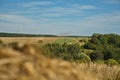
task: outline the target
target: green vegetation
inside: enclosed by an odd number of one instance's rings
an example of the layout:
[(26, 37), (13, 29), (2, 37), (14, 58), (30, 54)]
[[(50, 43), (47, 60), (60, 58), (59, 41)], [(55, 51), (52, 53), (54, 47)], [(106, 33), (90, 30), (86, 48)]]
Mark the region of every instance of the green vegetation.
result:
[(92, 61), (99, 60), (104, 60), (115, 59), (113, 60), (119, 61), (120, 59), (120, 35), (114, 34), (93, 34), (93, 36), (92, 36), (90, 41), (89, 39), (89, 42), (84, 45), (84, 48), (87, 49), (93, 50), (93, 52), (89, 55)]
[[(88, 40), (76, 38), (63, 38), (63, 39), (61, 38), (50, 44), (45, 45), (43, 49), (45, 49), (45, 55), (49, 56), (48, 55), (48, 52), (50, 57), (55, 57), (66, 60), (71, 61), (84, 62), (88, 61), (87, 62), (91, 61), (100, 63), (104, 63), (104, 61), (106, 65), (109, 60), (109, 59), (113, 59), (115, 63), (116, 60), (116, 64), (119, 63), (120, 63), (120, 35), (114, 34), (93, 34), (91, 38), (92, 39), (86, 39)], [(83, 45), (79, 45), (82, 43), (84, 43)], [(75, 41), (78, 40), (78, 42)]]
[(43, 43), (43, 40), (39, 40), (38, 43)]
[(13, 48), (17, 48), (18, 44), (18, 42), (13, 42), (6, 45), (8, 45), (8, 46)]
[[(74, 61), (78, 59), (79, 59), (79, 54), (82, 54), (80, 53), (82, 48), (80, 48), (82, 47), (78, 44), (73, 43), (75, 44), (69, 44), (63, 43), (65, 44), (52, 43), (54, 44), (48, 44), (44, 46), (45, 48), (43, 49), (47, 49), (49, 50), (45, 50), (46, 55), (49, 53), (51, 53), (50, 57), (56, 57), (66, 60), (70, 60), (70, 61), (74, 60)], [(47, 51), (49, 52), (46, 52)]]
[(2, 39), (1, 41), (0, 39), (0, 45), (4, 44), (3, 43)]
[[(49, 57), (53, 58), (57, 58), (69, 61), (82, 62), (88, 62), (92, 61), (93, 62), (109, 64), (109, 63), (112, 64), (120, 64), (120, 35), (114, 34), (94, 34), (90, 37), (92, 38), (85, 38), (81, 37), (83, 38), (77, 37), (60, 37), (56, 38), (56, 40), (50, 43), (43, 44), (43, 40), (39, 40), (34, 44), (32, 44), (37, 50), (42, 51), (43, 54)], [(14, 42), (6, 44), (8, 46), (15, 48), (17, 46), (17, 42)], [(0, 40), (0, 44), (3, 44), (3, 41)], [(112, 58), (112, 62), (111, 60)]]
[(59, 38), (53, 42), (55, 43), (62, 44), (70, 42), (68, 43), (73, 42), (75, 42), (75, 38), (73, 37), (64, 37), (59, 39)]
[(105, 61), (105, 64), (112, 66), (115, 65), (119, 65), (119, 64), (116, 60), (112, 59), (109, 59)]

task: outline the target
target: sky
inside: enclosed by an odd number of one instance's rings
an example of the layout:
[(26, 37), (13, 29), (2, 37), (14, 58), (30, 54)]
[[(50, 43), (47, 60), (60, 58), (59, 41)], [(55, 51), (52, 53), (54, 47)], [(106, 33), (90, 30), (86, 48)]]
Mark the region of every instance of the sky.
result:
[(44, 34), (63, 35), (70, 35), (85, 36), (89, 36), (93, 34), (94, 33), (108, 34), (111, 33), (120, 34), (120, 0), (0, 0), (0, 32), (18, 33), (35, 34)]

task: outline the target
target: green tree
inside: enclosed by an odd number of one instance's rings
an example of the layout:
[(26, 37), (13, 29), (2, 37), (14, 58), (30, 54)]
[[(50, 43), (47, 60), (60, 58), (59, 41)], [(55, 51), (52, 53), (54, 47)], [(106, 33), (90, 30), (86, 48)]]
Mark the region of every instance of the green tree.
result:
[[(120, 60), (120, 52), (119, 54), (120, 50), (119, 52), (120, 44), (120, 35), (114, 34), (93, 34), (91, 38), (91, 40), (87, 41), (89, 42), (85, 44), (84, 47), (86, 49), (90, 49), (96, 51), (94, 52), (99, 51), (99, 53), (102, 53), (101, 55), (101, 57), (103, 53), (104, 58), (103, 56), (103, 59), (106, 60), (111, 58), (116, 60)], [(96, 60), (97, 58), (100, 59), (98, 58), (100, 57), (96, 56), (101, 54), (98, 54), (92, 53), (90, 56), (92, 60)]]
[(81, 52), (80, 51), (80, 45), (78, 44), (71, 44), (67, 46), (67, 49), (68, 53), (73, 54)]
[(94, 51), (94, 52), (90, 54), (90, 57), (92, 61), (99, 60), (103, 60), (104, 58), (104, 56), (102, 52), (98, 51)]

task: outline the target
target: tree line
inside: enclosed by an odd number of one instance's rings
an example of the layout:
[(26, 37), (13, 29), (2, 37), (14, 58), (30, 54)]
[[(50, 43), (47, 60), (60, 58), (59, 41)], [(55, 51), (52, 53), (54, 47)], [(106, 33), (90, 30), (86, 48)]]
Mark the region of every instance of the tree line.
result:
[(44, 34), (29, 34), (17, 33), (2, 33), (1, 31), (0, 36), (1, 37), (56, 37), (56, 35), (52, 35)]

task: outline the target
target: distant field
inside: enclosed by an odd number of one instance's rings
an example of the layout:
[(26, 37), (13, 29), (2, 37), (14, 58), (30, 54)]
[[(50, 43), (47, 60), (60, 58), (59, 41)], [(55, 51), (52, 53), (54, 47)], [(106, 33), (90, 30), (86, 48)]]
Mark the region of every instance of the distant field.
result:
[(1, 40), (5, 43), (17, 42), (28, 43), (36, 43), (41, 40), (45, 43), (49, 43), (54, 41), (59, 38), (55, 37), (0, 37), (0, 41)]
[(38, 43), (45, 43), (43, 44), (50, 43), (55, 43), (62, 44), (66, 42), (69, 43), (74, 43), (79, 42), (80, 44), (84, 44), (84, 42), (79, 40), (87, 40), (88, 42), (88, 38), (84, 38), (78, 37), (79, 38), (73, 37), (0, 37), (0, 41), (1, 40), (5, 43), (17, 42), (28, 43), (33, 43), (31, 44)]

